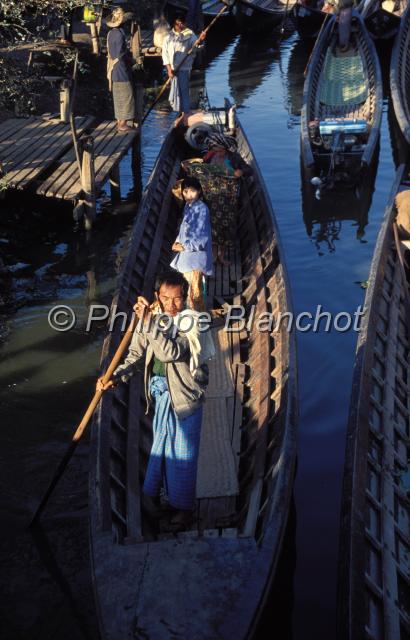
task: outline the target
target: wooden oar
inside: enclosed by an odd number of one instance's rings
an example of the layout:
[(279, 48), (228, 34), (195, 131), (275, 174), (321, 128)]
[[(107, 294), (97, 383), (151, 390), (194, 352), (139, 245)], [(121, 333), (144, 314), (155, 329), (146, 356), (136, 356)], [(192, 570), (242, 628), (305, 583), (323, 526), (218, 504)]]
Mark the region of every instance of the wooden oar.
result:
[[(94, 396), (81, 421), (77, 428), (67, 449), (32, 519), (30, 526), (35, 525), (46, 505), (53, 491), (63, 474), (65, 469), (73, 454), (104, 392), (105, 391), (101, 390), (95, 392)], [(121, 361), (123, 354), (131, 339), (136, 323), (136, 317), (134, 313), (132, 319), (123, 337), (109, 366), (102, 379), (104, 385), (109, 382), (114, 371)]]
[[(187, 59), (203, 40), (204, 37), (208, 32), (213, 25), (226, 10), (231, 7), (235, 4), (236, 0), (230, 3), (226, 0), (222, 0), (225, 6), (219, 11), (206, 28), (202, 31), (200, 35), (186, 54), (174, 70), (174, 75), (177, 75), (179, 70), (184, 63)], [(154, 107), (159, 101), (169, 85), (172, 79), (173, 78), (168, 78), (161, 88), (157, 96), (143, 117), (141, 121), (141, 125), (142, 125)]]

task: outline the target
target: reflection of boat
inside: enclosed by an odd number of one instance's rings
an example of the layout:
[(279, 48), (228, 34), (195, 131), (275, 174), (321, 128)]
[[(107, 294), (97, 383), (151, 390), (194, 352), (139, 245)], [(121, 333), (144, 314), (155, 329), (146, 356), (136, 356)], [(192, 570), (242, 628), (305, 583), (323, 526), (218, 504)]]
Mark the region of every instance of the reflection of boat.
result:
[(401, 132), (408, 145), (410, 145), (410, 4), (403, 16), (399, 32), (397, 36), (392, 53), (391, 60), (390, 76), (391, 96), (397, 121), (399, 125)]
[(295, 0), (289, 0), (287, 3), (286, 0), (237, 0), (232, 9), (232, 13), (237, 24), (238, 28), (241, 32), (258, 32), (271, 29), (284, 23), (292, 8)]
[(316, 38), (322, 26), (326, 16), (328, 14), (316, 6), (320, 3), (323, 7), (323, 2), (313, 2), (309, 3), (298, 0), (293, 7), (293, 17), (297, 31), (302, 38)]
[(366, 27), (373, 38), (378, 39), (388, 39), (395, 36), (400, 26), (401, 17), (407, 6), (407, 0), (362, 0), (358, 7), (365, 21)]
[(279, 51), (272, 48), (272, 38), (261, 38), (256, 41), (251, 41), (241, 36), (236, 44), (229, 63), (229, 84), (233, 98), (238, 105), (242, 105), (263, 81), (268, 74), (275, 60), (279, 60)]
[(335, 240), (339, 239), (341, 233), (343, 221), (352, 221), (357, 225), (356, 234), (357, 240), (364, 243), (365, 228), (368, 222), (368, 214), (371, 204), (374, 188), (378, 162), (378, 153), (375, 161), (372, 165), (370, 173), (357, 189), (344, 189), (339, 192), (324, 193), (319, 200), (315, 197), (315, 190), (309, 181), (314, 174), (301, 167), (302, 197), (303, 217), (307, 233), (320, 254), (325, 250), (330, 253), (336, 250)]
[(381, 638), (391, 640), (408, 637), (410, 622), (409, 595), (409, 558), (410, 550), (409, 533), (410, 511), (409, 434), (409, 333), (410, 321), (409, 286), (409, 271), (402, 262), (404, 247), (395, 230), (396, 209), (394, 200), (398, 191), (406, 190), (409, 195), (410, 181), (403, 164), (398, 172), (378, 237), (372, 261), (356, 350), (347, 434), (341, 516), (337, 629), (339, 638)]
[(287, 98), (288, 110), (290, 115), (299, 117), (301, 114), (303, 102), (304, 72), (308, 62), (310, 53), (309, 44), (298, 39), (295, 42), (289, 55), (288, 64), (286, 74)]
[[(208, 282), (208, 303), (216, 318), (212, 331), (219, 354), (209, 365), (210, 381), (205, 402), (202, 438), (206, 450), (201, 453), (197, 507), (184, 531), (172, 534), (169, 511), (161, 507), (157, 518), (141, 508), (141, 481), (144, 477), (152, 441), (152, 414), (146, 414), (142, 379), (137, 375), (103, 396), (92, 434), (92, 476), (90, 482), (91, 544), (94, 588), (101, 631), (105, 640), (134, 637), (147, 638), (179, 637), (227, 640), (252, 636), (277, 568), (291, 504), (296, 455), (295, 427), (296, 405), (295, 337), (283, 321), (277, 333), (265, 323), (263, 328), (250, 320), (240, 334), (224, 332), (222, 301), (241, 303), (246, 318), (254, 310), (256, 319), (271, 316), (274, 323), (291, 309), (287, 277), (273, 212), (253, 154), (239, 123), (236, 132), (241, 156), (253, 167), (252, 175), (243, 180), (238, 211), (238, 242), (230, 265), (215, 265), (215, 277)], [(175, 127), (165, 140), (143, 196), (113, 312), (131, 313), (137, 294), (151, 297), (156, 273), (168, 264), (181, 210), (170, 194), (180, 171), (181, 160), (188, 157), (186, 144)], [(120, 323), (107, 335), (103, 357), (108, 359), (121, 340)]]
[(304, 87), (304, 98), (301, 122), (301, 140), (303, 161), (306, 167), (316, 167), (317, 176), (324, 188), (331, 188), (335, 182), (356, 182), (366, 168), (370, 165), (375, 152), (379, 138), (382, 110), (382, 90), (381, 71), (375, 47), (359, 14), (354, 10), (348, 50), (344, 51), (338, 43), (337, 17), (331, 16), (315, 45)]

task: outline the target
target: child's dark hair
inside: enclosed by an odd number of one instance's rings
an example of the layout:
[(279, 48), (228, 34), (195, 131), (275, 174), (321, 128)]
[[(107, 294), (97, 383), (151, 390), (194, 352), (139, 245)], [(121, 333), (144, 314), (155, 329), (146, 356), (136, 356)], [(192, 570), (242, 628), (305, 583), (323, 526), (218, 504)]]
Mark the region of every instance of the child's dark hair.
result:
[(184, 300), (186, 299), (188, 294), (189, 284), (185, 278), (182, 273), (178, 272), (179, 271), (169, 269), (158, 274), (156, 278), (154, 288), (158, 294), (160, 289), (163, 284), (174, 286), (181, 286)]
[(178, 20), (184, 24), (186, 24), (186, 13), (180, 12), (178, 12), (174, 17), (172, 23), (173, 25), (173, 27)]
[(197, 178), (193, 177), (187, 177), (183, 179), (182, 186), (182, 191), (187, 188), (192, 188), (198, 191), (202, 197), (202, 187), (200, 182)]

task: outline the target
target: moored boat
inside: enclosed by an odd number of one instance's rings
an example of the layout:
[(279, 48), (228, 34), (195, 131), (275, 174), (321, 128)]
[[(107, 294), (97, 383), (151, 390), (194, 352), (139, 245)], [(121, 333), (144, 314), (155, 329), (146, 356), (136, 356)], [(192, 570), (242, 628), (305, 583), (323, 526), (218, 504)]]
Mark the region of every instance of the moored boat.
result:
[[(104, 395), (93, 427), (92, 444), (92, 472), (90, 481), (91, 547), (94, 586), (101, 633), (105, 640), (121, 640), (128, 637), (243, 638), (253, 633), (276, 570), (291, 502), (296, 453), (296, 386), (295, 335), (283, 324), (278, 331), (260, 331), (254, 322), (231, 334), (224, 330), (223, 306), (227, 303), (242, 304), (247, 318), (254, 307), (257, 318), (263, 311), (277, 315), (291, 310), (289, 287), (275, 220), (257, 164), (241, 125), (236, 122), (236, 136), (242, 158), (252, 167), (252, 175), (242, 179), (235, 246), (230, 252), (231, 264), (215, 266), (215, 274), (208, 282), (208, 306), (216, 320), (212, 332), (218, 355), (210, 364), (210, 384), (206, 393), (197, 486), (197, 505), (192, 521), (185, 530), (176, 534), (169, 531), (166, 512), (155, 523), (141, 508), (141, 488), (152, 440), (152, 415), (145, 415), (142, 380), (137, 376)], [(119, 293), (113, 302), (112, 313), (131, 313), (137, 294), (151, 298), (156, 273), (169, 264), (180, 212), (171, 192), (185, 159), (198, 154), (189, 148), (177, 129), (173, 129), (165, 140), (145, 190), (131, 238), (129, 254), (122, 273)], [(114, 352), (121, 339), (119, 325), (105, 339), (103, 365)]]
[(265, 31), (283, 25), (290, 13), (296, 0), (237, 0), (232, 9), (232, 14), (234, 17), (238, 28), (240, 32), (248, 33)]
[[(200, 24), (196, 26), (202, 27), (202, 22), (206, 25), (210, 24), (208, 23), (217, 16), (217, 15), (227, 3), (222, 2), (222, 0), (202, 0), (200, 3), (200, 9), (198, 13), (197, 19)], [(188, 8), (188, 0), (167, 0), (166, 5), (166, 11), (170, 17), (177, 12), (187, 12)], [(222, 21), (222, 25), (226, 25), (231, 22), (231, 11), (229, 7), (221, 16)]]
[(338, 637), (343, 640), (361, 638), (392, 640), (409, 637), (410, 621), (409, 593), (410, 519), (409, 433), (410, 427), (410, 410), (408, 389), (410, 312), (409, 295), (410, 181), (408, 168), (400, 165), (379, 234), (371, 266), (356, 352), (346, 445), (340, 538), (338, 605)]
[(401, 17), (407, 6), (407, 0), (362, 0), (358, 7), (365, 21), (366, 26), (369, 32), (374, 39), (386, 40), (394, 37), (398, 32), (400, 25)]
[(410, 4), (402, 17), (400, 29), (395, 41), (391, 59), (390, 78), (391, 97), (397, 122), (407, 145), (410, 145)]
[(301, 37), (302, 38), (316, 38), (328, 13), (324, 12), (318, 5), (323, 6), (323, 2), (307, 2), (299, 0), (293, 5), (293, 18), (296, 29)]
[(329, 189), (339, 182), (357, 184), (374, 158), (378, 145), (382, 112), (382, 85), (380, 65), (374, 45), (359, 14), (353, 11), (349, 41), (343, 48), (339, 43), (338, 23), (335, 15), (330, 17), (315, 45), (311, 58), (304, 87), (303, 104), (301, 120), (301, 147), (304, 166), (316, 170), (315, 185), (321, 189)]

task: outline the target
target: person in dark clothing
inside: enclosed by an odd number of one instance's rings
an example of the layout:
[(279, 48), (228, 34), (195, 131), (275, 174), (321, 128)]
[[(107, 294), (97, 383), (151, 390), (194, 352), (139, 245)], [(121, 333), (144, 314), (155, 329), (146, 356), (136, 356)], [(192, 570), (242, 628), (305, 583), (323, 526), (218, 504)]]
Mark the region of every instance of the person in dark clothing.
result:
[(107, 77), (110, 91), (113, 93), (114, 111), (117, 122), (119, 132), (126, 132), (134, 130), (131, 126), (127, 123), (134, 120), (135, 116), (135, 104), (132, 77), (132, 67), (131, 56), (127, 47), (126, 37), (122, 26), (126, 21), (132, 17), (132, 13), (125, 13), (123, 9), (119, 7), (114, 9), (110, 18), (107, 22), (107, 26), (111, 28), (107, 37)]

